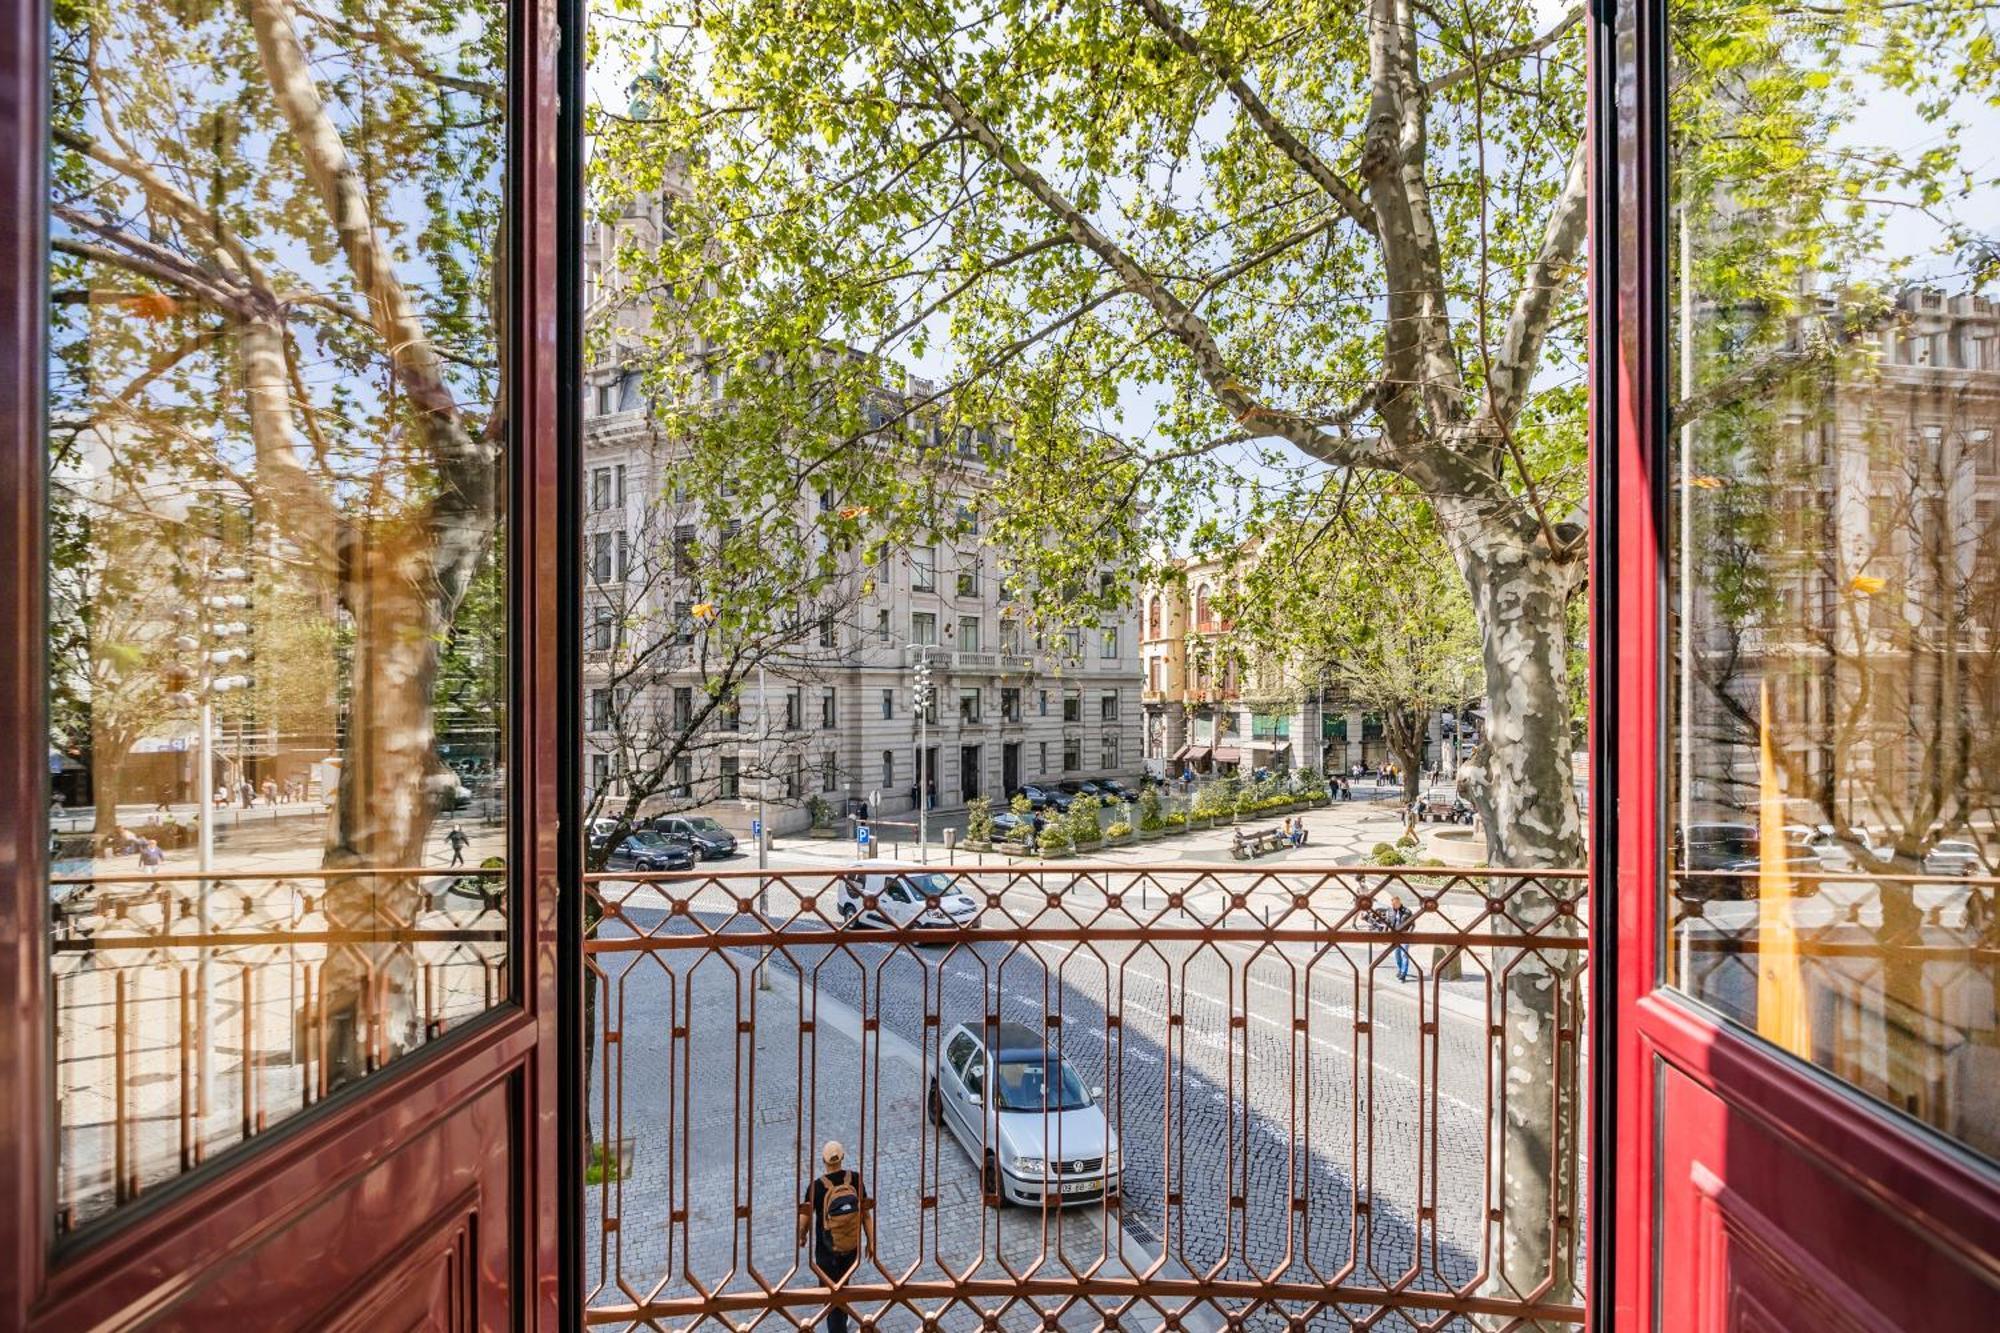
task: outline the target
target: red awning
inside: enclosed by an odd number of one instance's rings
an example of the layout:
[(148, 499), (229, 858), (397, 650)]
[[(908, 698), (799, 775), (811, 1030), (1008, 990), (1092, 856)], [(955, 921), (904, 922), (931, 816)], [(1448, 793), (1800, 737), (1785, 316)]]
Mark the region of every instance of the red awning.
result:
[(1217, 746), (1213, 748), (1212, 758), (1217, 763), (1236, 763), (1240, 761), (1240, 752), (1237, 746)]

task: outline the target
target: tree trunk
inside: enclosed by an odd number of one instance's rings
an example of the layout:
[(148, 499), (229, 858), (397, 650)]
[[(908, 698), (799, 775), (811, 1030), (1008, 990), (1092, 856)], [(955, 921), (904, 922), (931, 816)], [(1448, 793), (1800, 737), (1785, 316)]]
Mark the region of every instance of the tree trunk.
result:
[[(1584, 865), (1581, 817), (1571, 775), (1566, 603), (1582, 572), (1577, 562), (1552, 556), (1545, 546), (1467, 507), (1439, 506), (1454, 556), (1466, 580), (1481, 631), (1487, 687), (1486, 731), (1472, 757), (1460, 764), (1458, 787), (1482, 817), (1490, 864), (1526, 870)], [(1497, 949), (1494, 962), (1502, 1035), (1492, 1094), (1498, 1106), (1489, 1153), (1492, 1195), (1501, 1203), (1497, 1258), (1487, 1284), (1491, 1295), (1525, 1296), (1540, 1291), (1549, 1302), (1575, 1298), (1576, 1200), (1580, 1156), (1577, 1055), (1582, 1039), (1580, 950)], [(1573, 880), (1516, 888), (1508, 899), (1508, 927), (1570, 940), (1582, 931), (1579, 915), (1564, 913)]]
[(1427, 711), (1392, 706), (1384, 709), (1384, 736), (1400, 770), (1406, 806), (1414, 802), (1419, 792), (1424, 740), (1429, 718)]
[[(428, 780), (436, 768), (432, 702), (443, 616), (437, 597), (430, 515), (420, 513), (359, 527), (344, 556), (343, 599), (354, 619), (352, 693), (343, 764), (325, 858), (329, 869), (420, 867), (434, 811)], [(337, 1087), (382, 1066), (421, 1043), (416, 947), (403, 934), (416, 925), (425, 897), (420, 877), (367, 875), (328, 879), (324, 910), (330, 931), (378, 937), (334, 944), (323, 972), (329, 1082)]]

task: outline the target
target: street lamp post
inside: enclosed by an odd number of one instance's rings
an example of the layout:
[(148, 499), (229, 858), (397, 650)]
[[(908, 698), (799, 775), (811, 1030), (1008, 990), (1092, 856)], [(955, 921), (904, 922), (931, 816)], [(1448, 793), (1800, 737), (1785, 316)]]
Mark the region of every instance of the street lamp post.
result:
[(914, 698), (918, 716), (919, 734), (916, 768), (919, 821), (919, 864), (927, 864), (927, 813), (928, 809), (927, 770), (927, 727), (928, 713), (934, 694), (928, 658), (928, 645), (919, 645), (919, 658), (915, 671)]
[(217, 695), (249, 688), (251, 678), (235, 673), (218, 674), (218, 670), (249, 661), (250, 649), (226, 643), (249, 634), (245, 623), (204, 619), (209, 614), (248, 609), (249, 598), (240, 592), (211, 592), (216, 585), (246, 584), (252, 576), (242, 567), (209, 565), (205, 557), (199, 576), (199, 592), (191, 615), (193, 633), (181, 633), (174, 641), (175, 649), (196, 654), (196, 671), (181, 675), (195, 696), (191, 701), (183, 690), (169, 696), (177, 703), (193, 702), (198, 706), (197, 795), (197, 939), (196, 1005), (197, 1009), (196, 1081), (198, 1118), (205, 1124), (210, 1104), (213, 1017), (210, 944), (212, 883), (208, 877), (213, 868), (215, 810), (211, 785), (214, 781), (214, 700)]
[[(759, 735), (758, 739), (759, 769), (756, 834), (758, 865), (760, 871), (767, 869), (767, 850), (768, 832), (766, 806), (766, 791), (769, 779), (765, 739), (768, 733), (768, 717), (765, 666), (760, 662), (758, 668)], [(760, 880), (760, 908), (763, 887)]]

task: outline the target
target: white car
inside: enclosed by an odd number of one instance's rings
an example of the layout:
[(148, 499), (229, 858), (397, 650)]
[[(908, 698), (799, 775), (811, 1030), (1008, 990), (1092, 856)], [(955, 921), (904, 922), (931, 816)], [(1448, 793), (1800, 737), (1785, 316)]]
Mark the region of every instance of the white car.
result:
[(845, 924), (890, 929), (916, 928), (931, 929), (972, 927), (977, 924), (979, 913), (976, 901), (958, 889), (955, 876), (913, 869), (895, 862), (870, 862), (859, 864), (841, 878), (836, 896), (837, 908)]
[(1963, 840), (1948, 839), (1938, 841), (1924, 858), (1923, 867), (1926, 873), (1936, 875), (1967, 876), (1985, 874), (1984, 863), (1977, 848), (1973, 843)]
[(1074, 1069), (1047, 1047), (1044, 1034), (1024, 1024), (1006, 1021), (994, 1027), (990, 1046), (983, 1026), (957, 1025), (944, 1041), (941, 1064), (928, 1089), (927, 1108), (932, 1122), (949, 1130), (980, 1169), (983, 1193), (998, 1201), (1051, 1207), (1100, 1200), (1120, 1193), (1119, 1142), (1097, 1102), (1100, 1089), (1086, 1089)]

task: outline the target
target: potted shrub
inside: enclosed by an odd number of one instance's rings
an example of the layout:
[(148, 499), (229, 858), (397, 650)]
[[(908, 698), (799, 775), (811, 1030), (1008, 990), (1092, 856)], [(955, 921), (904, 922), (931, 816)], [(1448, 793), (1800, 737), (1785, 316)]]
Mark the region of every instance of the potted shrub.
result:
[(837, 836), (837, 831), (834, 826), (834, 812), (832, 804), (823, 797), (817, 794), (807, 797), (805, 806), (810, 820), (810, 836), (817, 838), (831, 838)]
[(1099, 801), (1096, 797), (1086, 795), (1076, 798), (1064, 819), (1071, 844), (1078, 848), (1096, 844), (1101, 840), (1102, 835), (1098, 819)]
[(982, 796), (969, 800), (966, 839), (967, 846), (982, 849), (990, 849), (992, 843), (993, 825), (990, 798)]
[(1141, 794), (1139, 805), (1139, 817), (1137, 825), (1141, 838), (1152, 839), (1162, 835), (1166, 827), (1160, 798), (1157, 789), (1149, 785)]
[(1032, 825), (1024, 823), (1010, 830), (1003, 849), (1014, 854), (1028, 854), (1034, 851), (1036, 843)]
[(1119, 844), (1127, 841), (1132, 833), (1132, 828), (1130, 824), (1121, 819), (1114, 822), (1105, 829), (1104, 836), (1107, 843), (1114, 844)]
[(1064, 820), (1054, 820), (1044, 829), (1039, 840), (1039, 850), (1044, 859), (1054, 859), (1066, 856), (1071, 852), (1071, 840)]

